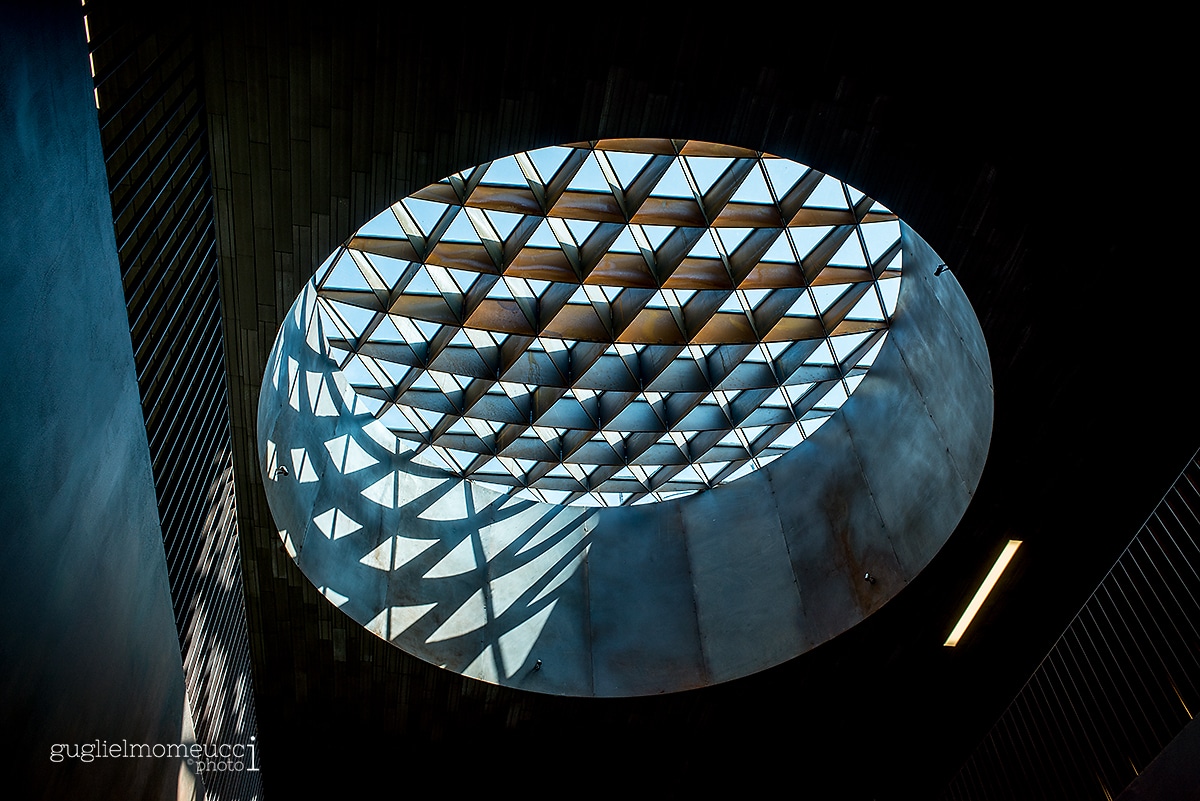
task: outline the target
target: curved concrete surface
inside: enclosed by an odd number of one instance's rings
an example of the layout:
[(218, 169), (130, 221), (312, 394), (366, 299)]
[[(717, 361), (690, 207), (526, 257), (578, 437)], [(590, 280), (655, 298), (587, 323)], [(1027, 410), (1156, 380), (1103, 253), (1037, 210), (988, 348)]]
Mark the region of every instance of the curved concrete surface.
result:
[(625, 696), (677, 691), (737, 678), (788, 660), (848, 629), (882, 606), (925, 566), (950, 535), (971, 500), (988, 452), (993, 408), (990, 366), (980, 327), (952, 273), (934, 274), (940, 259), (912, 230), (902, 226), (904, 278), (888, 340), (862, 384), (841, 410), (804, 443), (762, 469), (731, 483), (677, 501), (600, 510), (516, 500), (411, 461), (412, 450), (364, 411), (326, 350), (311, 283), (303, 292), (278, 335), (259, 402), (259, 452), (269, 503), (285, 547), (311, 581), (349, 616), (409, 653), (457, 672), (506, 686), (567, 695)]

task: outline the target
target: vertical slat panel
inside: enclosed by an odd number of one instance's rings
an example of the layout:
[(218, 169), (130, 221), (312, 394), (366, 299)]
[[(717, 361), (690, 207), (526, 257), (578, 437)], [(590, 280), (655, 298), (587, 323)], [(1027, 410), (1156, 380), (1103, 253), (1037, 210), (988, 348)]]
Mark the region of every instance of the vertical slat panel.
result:
[[(257, 733), (246, 611), (243, 595), (218, 273), (214, 204), (200, 53), (193, 27), (180, 15), (154, 20), (134, 12), (134, 4), (94, 1), (86, 3), (99, 102), (99, 116), (140, 393), (148, 437), (178, 634), (197, 741), (203, 744), (251, 745)], [(202, 773), (206, 794), (211, 799), (261, 798), (261, 772), (245, 770)]]

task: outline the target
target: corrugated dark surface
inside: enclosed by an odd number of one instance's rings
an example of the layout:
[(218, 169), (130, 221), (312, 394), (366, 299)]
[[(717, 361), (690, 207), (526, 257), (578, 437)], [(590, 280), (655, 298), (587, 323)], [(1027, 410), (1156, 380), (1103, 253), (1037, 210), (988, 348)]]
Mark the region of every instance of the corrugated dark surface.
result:
[[(187, 18), (147, 15), (134, 4), (91, 2), (84, 7), (90, 33), (102, 139), (110, 185), (115, 228), (177, 626), (197, 740), (202, 743), (250, 745), (257, 729), (238, 540), (211, 181), (201, 65), (194, 27)], [(261, 794), (261, 773), (250, 771), (209, 772), (203, 776), (208, 797), (215, 799), (249, 798)]]
[(1194, 458), (1027, 683), (966, 762), (943, 796), (947, 799), (1114, 799), (1191, 720), (1200, 700), (1200, 463)]

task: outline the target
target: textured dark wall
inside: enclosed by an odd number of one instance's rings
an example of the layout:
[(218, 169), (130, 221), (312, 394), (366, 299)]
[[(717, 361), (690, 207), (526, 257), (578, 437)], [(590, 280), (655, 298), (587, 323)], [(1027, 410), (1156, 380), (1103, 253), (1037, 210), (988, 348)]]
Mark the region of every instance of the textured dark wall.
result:
[(6, 796), (29, 798), (175, 798), (181, 767), (179, 760), (111, 758), (85, 763), (75, 760), (50, 762), (51, 745), (99, 740), (156, 743), (179, 742), (184, 718), (184, 688), (145, 432), (140, 408), (79, 5), (61, 1), (35, 11), (5, 9), (0, 35), (0, 268), (0, 308), (5, 352), (0, 364), (0, 448), (6, 467), (0, 506), (0, 715), (3, 720)]
[[(100, 105), (100, 137), (108, 175), (118, 251), (179, 640), (196, 735), (200, 743), (250, 745), (257, 732), (237, 532), (221, 312), (216, 265), (216, 238), (201, 67), (194, 23), (189, 17), (140, 12), (129, 0), (92, 1), (86, 7)], [(248, 797), (259, 791), (260, 773), (251, 771), (207, 772), (206, 790), (210, 801)]]
[[(723, 7), (720, 17), (682, 11), (665, 20), (622, 17), (614, 7), (530, 18), (509, 7), (470, 16), (455, 6), (413, 13), (408, 4), (341, 3), (319, 8), (241, 2), (234, 13), (208, 17), (204, 56), (219, 236), (239, 512), (267, 789), (310, 791), (318, 782), (342, 793), (400, 759), (407, 787), (492, 789), (536, 764), (539, 779), (578, 770), (615, 790), (708, 789), (714, 772), (778, 790), (773, 771), (821, 798), (920, 798), (935, 795), (1008, 704), (1200, 444), (1200, 425), (1191, 388), (1197, 272), (1180, 211), (1180, 155), (1193, 149), (1182, 124), (1185, 66), (1130, 55), (1129, 45), (1153, 30), (1126, 15), (1085, 32), (1015, 15), (974, 25), (946, 16), (934, 27), (907, 11), (890, 19), (850, 6), (815, 15), (798, 5), (768, 18)], [(896, 599), (835, 641), (771, 671), (693, 693), (600, 703), (538, 697), (462, 680), (400, 654), (331, 606), (290, 562), (272, 528), (252, 447), (258, 386), (278, 324), (315, 265), (358, 226), (404, 193), (464, 167), (525, 148), (600, 136), (690, 136), (769, 150), (824, 169), (888, 204), (947, 260), (980, 318), (992, 360), (997, 400), (993, 444), (976, 496), (948, 545)], [(1004, 539), (1025, 539), (1000, 601), (981, 612), (968, 639), (952, 650), (941, 644)], [(315, 767), (309, 749), (316, 740), (324, 750)]]

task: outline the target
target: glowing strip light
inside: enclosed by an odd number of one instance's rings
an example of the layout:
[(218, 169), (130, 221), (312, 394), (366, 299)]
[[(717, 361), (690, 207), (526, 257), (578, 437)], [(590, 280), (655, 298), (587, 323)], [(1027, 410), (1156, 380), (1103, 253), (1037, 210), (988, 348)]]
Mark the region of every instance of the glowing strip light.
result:
[(955, 647), (959, 641), (1011, 560), (1017, 549), (1023, 542), (1019, 540), (1009, 540), (998, 557), (948, 638), (943, 645), (947, 647)]

